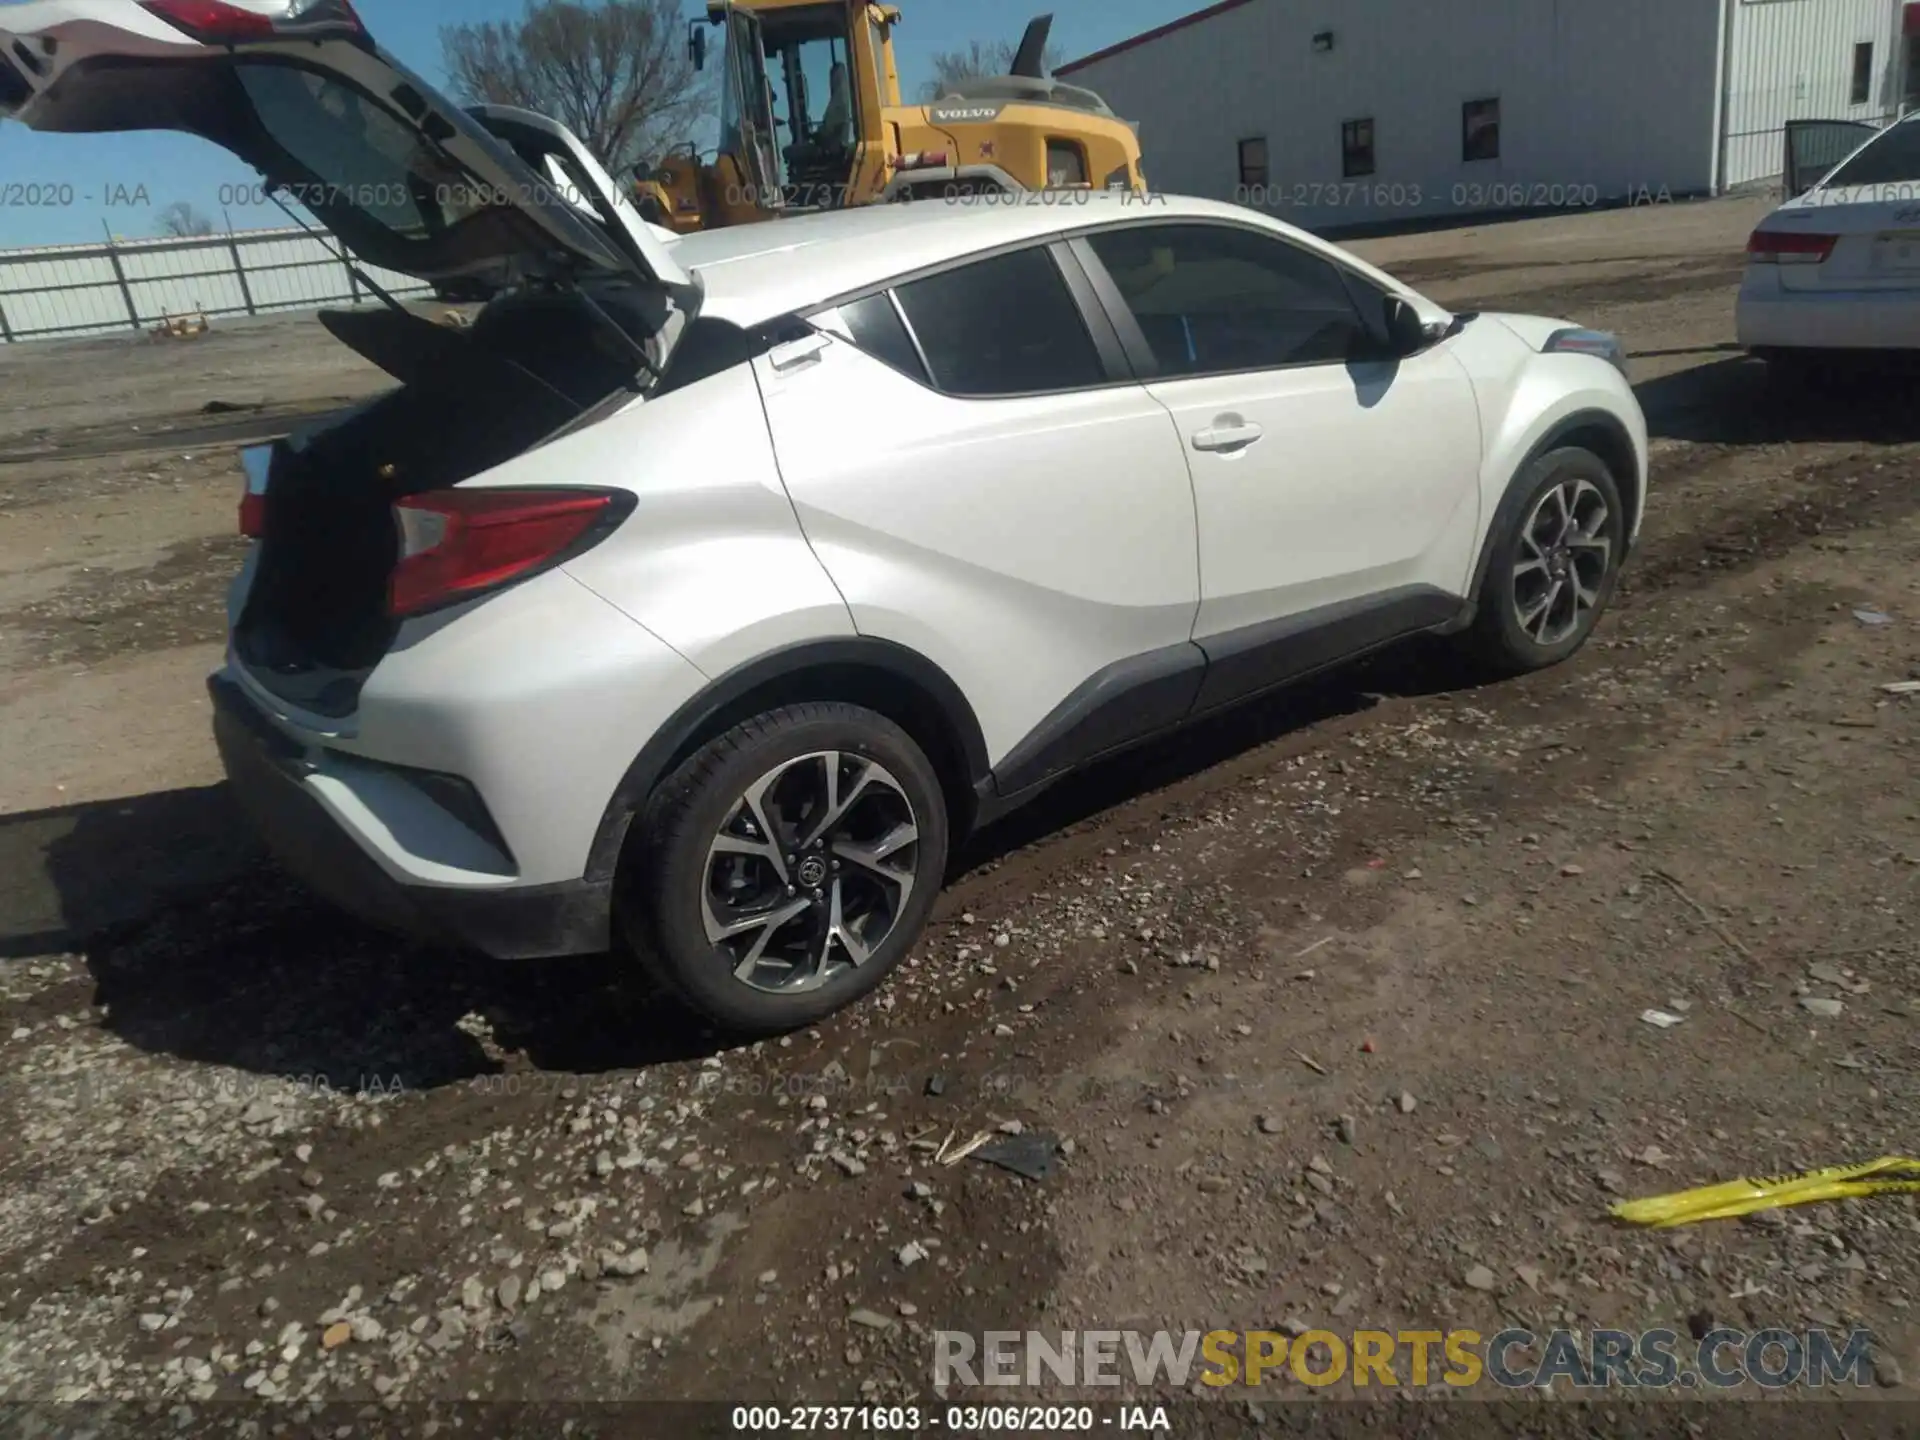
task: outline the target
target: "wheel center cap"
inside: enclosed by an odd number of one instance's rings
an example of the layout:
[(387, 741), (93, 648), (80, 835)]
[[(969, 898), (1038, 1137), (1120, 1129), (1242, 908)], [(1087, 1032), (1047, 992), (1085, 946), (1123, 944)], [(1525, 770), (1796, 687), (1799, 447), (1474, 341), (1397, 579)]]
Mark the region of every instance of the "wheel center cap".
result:
[(828, 873), (826, 862), (818, 856), (808, 856), (798, 865), (797, 878), (800, 885), (807, 888), (817, 888), (824, 883)]

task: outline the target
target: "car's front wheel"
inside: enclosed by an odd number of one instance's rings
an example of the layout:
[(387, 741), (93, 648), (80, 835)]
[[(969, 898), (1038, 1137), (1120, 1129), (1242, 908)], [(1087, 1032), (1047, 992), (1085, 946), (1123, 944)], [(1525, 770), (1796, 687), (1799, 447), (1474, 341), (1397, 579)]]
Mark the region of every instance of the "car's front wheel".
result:
[(625, 880), (621, 916), (627, 940), (653, 975), (722, 1028), (740, 1034), (776, 1034), (809, 1025), (872, 991), (921, 935), (937, 896), (947, 859), (948, 821), (938, 780), (924, 753), (901, 728), (876, 712), (846, 704), (807, 703), (776, 709), (743, 722), (705, 745), (672, 773), (649, 806)]
[(1577, 652), (1585, 643), (1613, 595), (1625, 551), (1626, 519), (1618, 484), (1603, 459), (1581, 447), (1561, 447), (1535, 459), (1517, 482), (1496, 518), (1489, 563), (1483, 573), (1474, 624), (1463, 637), (1473, 658), (1499, 674), (1518, 674), (1559, 664)]

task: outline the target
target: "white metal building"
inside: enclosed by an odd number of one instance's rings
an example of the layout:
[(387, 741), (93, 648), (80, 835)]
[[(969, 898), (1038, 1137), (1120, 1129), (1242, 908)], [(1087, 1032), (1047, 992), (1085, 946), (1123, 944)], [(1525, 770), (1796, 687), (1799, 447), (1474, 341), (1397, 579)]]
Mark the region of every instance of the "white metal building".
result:
[(1060, 76), (1100, 93), (1119, 115), (1138, 123), (1148, 184), (1164, 191), (1241, 200), (1313, 229), (1362, 225), (1454, 212), (1571, 206), (1696, 195), (1779, 179), (1784, 164), (1783, 128), (1789, 119), (1888, 119), (1920, 100), (1920, 0), (1222, 0), (1205, 9), (1059, 68)]

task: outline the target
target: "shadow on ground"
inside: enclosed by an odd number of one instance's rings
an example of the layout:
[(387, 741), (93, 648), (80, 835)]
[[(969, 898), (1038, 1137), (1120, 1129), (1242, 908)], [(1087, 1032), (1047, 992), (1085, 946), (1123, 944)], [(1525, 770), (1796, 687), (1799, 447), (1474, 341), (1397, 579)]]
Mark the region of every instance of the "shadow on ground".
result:
[(259, 852), (223, 785), (0, 816), (0, 962), (76, 949), (87, 937), (117, 924), (142, 919), (181, 895), (226, 880), (256, 860)]
[(331, 1087), (431, 1088), (523, 1063), (557, 1071), (592, 1072), (710, 1053), (720, 1047), (679, 1011), (650, 994), (611, 957), (515, 964), (395, 940), (325, 906), (263, 856), (223, 785), (0, 817), (0, 963), (63, 953), (78, 954), (91, 972), (109, 1030), (140, 1049), (261, 1074), (325, 1078)]
[[(623, 956), (513, 962), (394, 939), (330, 908), (258, 853), (224, 786), (0, 818), (0, 849), (8, 879), (0, 895), (0, 960), (71, 951), (84, 958), (110, 1031), (140, 1050), (344, 1089), (434, 1089), (508, 1067), (585, 1074), (707, 1056), (727, 1047), (678, 1005), (652, 991)], [(1427, 647), (1399, 646), (1374, 660), (1074, 777), (967, 849), (958, 869), (971, 869), (1327, 718), (1360, 712), (1384, 696), (1426, 692), (1459, 681)]]
[(1652, 437), (1702, 444), (1745, 446), (1773, 444), (1862, 442), (1893, 445), (1920, 441), (1920, 377), (1911, 366), (1868, 362), (1831, 365), (1789, 380), (1773, 376), (1765, 363), (1738, 354), (1635, 385)]

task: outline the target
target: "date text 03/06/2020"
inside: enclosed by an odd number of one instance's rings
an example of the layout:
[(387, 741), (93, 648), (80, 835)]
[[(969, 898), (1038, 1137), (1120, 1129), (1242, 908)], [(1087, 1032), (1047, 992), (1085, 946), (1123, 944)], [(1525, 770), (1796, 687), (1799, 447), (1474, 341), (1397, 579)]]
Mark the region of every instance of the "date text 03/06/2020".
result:
[(728, 1426), (735, 1434), (786, 1435), (824, 1433), (973, 1436), (1074, 1434), (1113, 1431), (1165, 1437), (1174, 1433), (1167, 1407), (1154, 1405), (999, 1405), (959, 1404), (946, 1406), (884, 1405), (837, 1406), (807, 1405), (733, 1407)]

